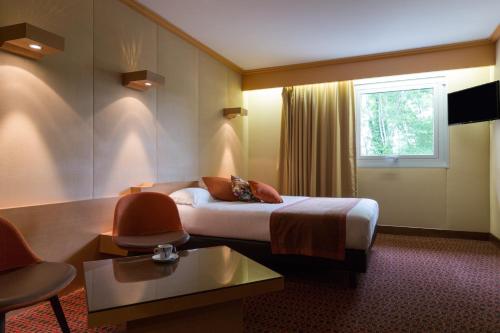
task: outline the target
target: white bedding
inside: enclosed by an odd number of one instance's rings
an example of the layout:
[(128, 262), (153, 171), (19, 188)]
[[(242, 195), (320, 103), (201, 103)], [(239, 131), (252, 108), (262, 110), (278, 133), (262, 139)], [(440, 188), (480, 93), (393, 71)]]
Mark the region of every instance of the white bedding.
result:
[[(269, 224), (271, 214), (274, 210), (306, 198), (295, 196), (283, 196), (284, 203), (280, 204), (252, 203), (216, 201), (205, 203), (194, 208), (189, 205), (177, 205), (180, 215), (182, 224), (188, 233), (198, 235), (265, 241), (270, 241), (270, 231)], [(351, 209), (347, 216), (346, 237), (346, 248), (364, 250), (368, 249), (373, 236), (379, 213), (378, 205), (376, 201), (369, 199), (361, 199), (359, 203)]]

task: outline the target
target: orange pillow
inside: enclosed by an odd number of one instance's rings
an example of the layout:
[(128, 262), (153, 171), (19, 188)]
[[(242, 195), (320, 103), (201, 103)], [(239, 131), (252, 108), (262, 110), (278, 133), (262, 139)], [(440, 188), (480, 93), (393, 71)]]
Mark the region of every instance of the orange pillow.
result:
[(207, 187), (212, 197), (219, 200), (226, 201), (237, 201), (238, 199), (233, 193), (232, 188), (232, 184), (231, 179), (219, 177), (202, 177), (203, 181)]
[(255, 197), (261, 200), (266, 203), (282, 203), (283, 200), (277, 191), (271, 186), (264, 183), (259, 182), (250, 180), (249, 182), (252, 193)]

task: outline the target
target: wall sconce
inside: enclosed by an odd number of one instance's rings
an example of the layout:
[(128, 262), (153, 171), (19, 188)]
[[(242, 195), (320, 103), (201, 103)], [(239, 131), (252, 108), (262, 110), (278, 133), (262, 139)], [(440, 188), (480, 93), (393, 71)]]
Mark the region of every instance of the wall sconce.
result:
[(53, 54), (64, 50), (65, 44), (64, 38), (55, 34), (27, 23), (18, 24), (2, 27), (0, 27), (0, 49), (37, 60), (41, 59), (45, 55)]
[(144, 91), (153, 86), (163, 85), (166, 79), (161, 75), (152, 72), (147, 70), (143, 70), (139, 71), (132, 72), (122, 73), (122, 84), (126, 87), (141, 91)]
[(223, 113), (224, 117), (228, 119), (232, 119), (238, 116), (246, 116), (248, 115), (248, 111), (245, 109), (240, 107), (236, 107), (234, 108), (225, 108), (223, 109)]

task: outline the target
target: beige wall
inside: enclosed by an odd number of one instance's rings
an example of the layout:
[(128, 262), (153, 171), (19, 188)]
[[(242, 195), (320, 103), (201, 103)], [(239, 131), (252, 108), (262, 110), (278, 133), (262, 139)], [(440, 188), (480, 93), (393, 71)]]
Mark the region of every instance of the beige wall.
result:
[(200, 162), (200, 175), (211, 175), (228, 176), (232, 174), (239, 174), (246, 177), (246, 157), (244, 145), (245, 136), (244, 131), (247, 117), (239, 117), (229, 120), (221, 116), (221, 110), (225, 107), (242, 105), (241, 76), (229, 70), (221, 64), (206, 54), (200, 53), (199, 66), (199, 99), (200, 115), (199, 122)]
[[(381, 224), (469, 231), (489, 232), (489, 201), (489, 124), (481, 123), (455, 126), (449, 127), (449, 169), (389, 169), (377, 170), (360, 169), (360, 196), (372, 196), (385, 204), (381, 209)], [(487, 67), (449, 71), (447, 75), (448, 79), (448, 91), (451, 92), (490, 81), (491, 68)], [(409, 184), (405, 182), (398, 184), (403, 179), (409, 180)]]
[[(67, 42), (64, 52), (35, 61), (0, 51), (0, 152), (3, 157), (0, 162), (0, 208), (24, 206), (115, 196), (128, 187), (147, 181), (167, 181), (195, 179), (204, 174), (246, 174), (245, 119), (225, 120), (222, 116), (222, 108), (242, 106), (241, 76), (199, 50), (118, 1), (66, 0), (14, 1), (0, 0), (0, 26), (24, 22), (28, 22), (63, 36)], [(120, 72), (148, 69), (161, 74), (167, 79), (164, 86), (141, 93), (121, 86)]]
[(198, 85), (199, 69), (198, 62), (199, 52), (195, 47), (183, 41), (164, 29), (159, 29), (158, 34), (159, 42), (158, 46), (159, 52), (162, 56), (158, 58), (158, 72), (167, 74), (165, 85), (158, 88), (157, 135), (158, 167), (158, 178), (163, 181), (196, 179), (198, 175), (199, 155), (199, 144), (198, 140), (199, 116)]
[(281, 114), (282, 100), (281, 94), (282, 88), (267, 89), (244, 92), (245, 106), (249, 111), (248, 122), (248, 133), (249, 137), (248, 154), (248, 178), (262, 181), (271, 185), (277, 188), (278, 184), (279, 151)]
[(95, 1), (94, 18), (94, 182), (94, 197), (115, 196), (129, 184), (138, 184), (145, 181), (155, 181), (157, 169), (156, 130), (157, 106), (157, 90), (153, 89), (143, 92), (128, 89), (120, 85), (120, 73), (147, 69), (158, 73), (157, 63), (162, 54), (158, 53), (157, 26), (146, 18), (134, 12), (127, 7), (115, 1)]
[[(489, 228), (489, 129), (488, 122), (450, 127), (449, 133), (450, 157), (448, 169), (421, 168), (417, 169), (399, 168), (386, 169), (363, 168), (358, 169), (358, 183), (360, 196), (374, 198), (379, 202), (381, 210), (379, 224), (443, 229), (488, 232)], [(243, 92), (249, 112), (249, 178), (259, 179), (277, 185), (277, 166), (281, 109), (281, 89), (268, 89)], [(490, 81), (492, 68), (488, 66), (476, 68), (446, 71), (449, 91), (454, 91)]]
[(0, 0), (0, 26), (24, 22), (29, 22), (65, 37), (66, 47), (65, 52), (48, 57), (39, 62), (0, 51), (0, 208), (89, 198), (92, 194), (93, 160), (92, 137), (93, 97), (93, 50), (92, 1), (18, 1)]
[[(491, 205), (490, 209), (491, 213), (490, 230), (493, 235), (500, 239), (500, 150), (500, 121), (498, 120), (491, 123), (491, 146), (490, 183), (490, 191)], [(495, 80), (500, 80), (500, 41), (497, 41), (496, 48), (496, 64), (494, 74)]]

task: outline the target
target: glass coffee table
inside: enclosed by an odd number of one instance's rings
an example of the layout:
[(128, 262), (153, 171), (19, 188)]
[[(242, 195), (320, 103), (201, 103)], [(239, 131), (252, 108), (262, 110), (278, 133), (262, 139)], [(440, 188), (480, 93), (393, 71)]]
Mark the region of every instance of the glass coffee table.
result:
[(89, 328), (107, 324), (126, 324), (126, 332), (161, 332), (167, 330), (171, 332), (196, 332), (200, 331), (229, 332), (241, 332), (243, 328), (242, 302), (244, 298), (284, 289), (284, 281), (281, 275), (225, 246), (212, 247), (183, 251), (179, 252), (179, 260), (174, 263), (166, 264), (153, 262), (150, 255), (84, 262), (85, 285), (88, 309), (88, 320)]

